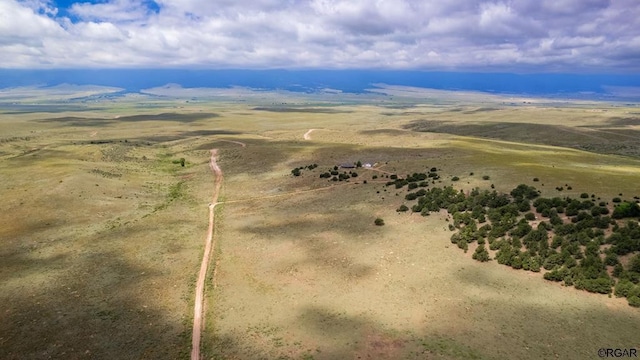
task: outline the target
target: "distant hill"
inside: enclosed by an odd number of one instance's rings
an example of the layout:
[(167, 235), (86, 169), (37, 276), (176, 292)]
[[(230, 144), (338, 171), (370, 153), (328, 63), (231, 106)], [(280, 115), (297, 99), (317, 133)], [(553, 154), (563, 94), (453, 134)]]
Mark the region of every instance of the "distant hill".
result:
[(89, 85), (118, 88), (130, 92), (139, 92), (145, 89), (157, 88), (176, 83), (183, 88), (219, 88), (242, 87), (267, 90), (284, 90), (296, 92), (311, 93), (328, 90), (355, 93), (365, 92), (376, 83), (392, 85), (448, 90), (476, 91), (497, 94), (508, 94), (568, 98), (599, 99), (640, 99), (640, 75), (611, 74), (536, 74), (484, 73), (352, 70), (232, 70), (107, 69), (49, 70), (16, 70), (0, 69), (0, 88), (9, 88), (31, 86), (56, 86), (62, 84)]

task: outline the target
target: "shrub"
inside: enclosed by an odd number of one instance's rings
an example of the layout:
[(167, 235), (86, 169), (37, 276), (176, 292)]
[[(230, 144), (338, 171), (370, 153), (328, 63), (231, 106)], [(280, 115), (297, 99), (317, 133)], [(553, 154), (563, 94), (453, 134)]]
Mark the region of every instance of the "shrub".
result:
[(587, 193), (581, 193), (580, 196), (580, 198), (589, 198), (589, 194)]
[(539, 178), (535, 177), (533, 179), (534, 182), (538, 182), (539, 180)]
[(375, 225), (379, 226), (383, 226), (385, 224), (383, 219), (381, 218), (376, 218), (374, 222)]
[(575, 286), (577, 289), (582, 289), (591, 292), (605, 294), (611, 293), (611, 289), (612, 283), (611, 279), (601, 277), (594, 279), (581, 279), (576, 281)]
[(540, 272), (541, 265), (541, 261), (539, 257), (537, 256), (533, 257), (530, 260), (529, 270), (533, 272)]
[(486, 175), (482, 176), (482, 179), (485, 180), (489, 180), (490, 178), (490, 176)]
[(558, 282), (562, 281), (565, 277), (566, 276), (565, 271), (561, 271), (567, 269), (562, 269), (554, 268), (554, 269), (544, 274), (543, 277), (546, 280)]
[(459, 177), (455, 176), (450, 180), (454, 181), (458, 181), (459, 179)]
[(615, 219), (620, 219), (630, 217), (635, 217), (640, 216), (640, 206), (636, 203), (625, 202), (615, 207), (612, 216)]
[(617, 282), (617, 283), (614, 290), (614, 293), (616, 297), (627, 297), (630, 291), (634, 288), (634, 284), (630, 281), (627, 279), (622, 279)]
[(640, 273), (640, 254), (637, 254), (630, 260), (628, 266), (628, 270), (633, 272)]
[(468, 250), (468, 244), (466, 240), (462, 238), (458, 238), (460, 239), (457, 239), (456, 243), (459, 248), (464, 250), (465, 254)]
[(521, 257), (519, 256), (515, 256), (514, 258), (513, 256), (511, 263), (511, 267), (515, 269), (522, 269), (523, 267), (523, 262)]
[(405, 212), (409, 210), (409, 208), (405, 205), (404, 204), (402, 205), (395, 211), (400, 212)]
[(620, 203), (621, 202), (621, 198), (617, 197), (614, 197), (612, 200), (612, 202), (616, 203)]
[(476, 260), (481, 262), (485, 262), (490, 260), (489, 254), (484, 245), (479, 245), (472, 256), (472, 258)]
[(405, 199), (409, 201), (415, 200), (417, 198), (417, 194), (415, 193), (409, 193), (405, 195)]

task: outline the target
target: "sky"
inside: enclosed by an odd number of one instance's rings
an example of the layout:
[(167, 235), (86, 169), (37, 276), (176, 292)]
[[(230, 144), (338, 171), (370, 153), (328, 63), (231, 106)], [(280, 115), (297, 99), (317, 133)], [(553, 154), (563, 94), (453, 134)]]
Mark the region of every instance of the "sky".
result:
[(640, 74), (640, 5), (637, 0), (266, 0), (93, 0), (86, 1), (56, 0), (0, 0), (0, 69), (284, 69), (313, 70), (372, 69), (390, 71), (440, 71), (530, 73), (555, 73)]

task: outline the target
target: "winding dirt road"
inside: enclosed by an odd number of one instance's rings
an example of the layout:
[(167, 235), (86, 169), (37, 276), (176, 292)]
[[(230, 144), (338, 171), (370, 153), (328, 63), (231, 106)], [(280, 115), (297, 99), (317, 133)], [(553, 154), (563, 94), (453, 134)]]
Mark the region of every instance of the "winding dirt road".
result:
[(223, 174), (221, 169), (217, 163), (217, 149), (212, 149), (210, 161), (209, 165), (215, 177), (215, 185), (212, 200), (209, 206), (209, 225), (205, 242), (205, 246), (204, 253), (196, 286), (196, 290), (193, 327), (192, 336), (192, 345), (191, 360), (200, 360), (200, 351), (201, 335), (203, 324), (202, 320), (204, 316), (203, 310), (204, 298), (204, 287), (212, 250), (215, 246), (213, 235), (214, 225), (214, 212), (217, 202), (223, 179)]

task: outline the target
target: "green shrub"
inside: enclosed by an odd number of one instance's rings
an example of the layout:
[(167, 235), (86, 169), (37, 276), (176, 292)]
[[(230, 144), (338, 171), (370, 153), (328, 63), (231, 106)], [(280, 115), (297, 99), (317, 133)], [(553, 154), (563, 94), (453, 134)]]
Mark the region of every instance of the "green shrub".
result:
[(529, 270), (533, 272), (540, 272), (541, 268), (541, 259), (537, 256), (530, 258), (529, 266)]
[(614, 295), (617, 297), (627, 297), (630, 291), (634, 288), (634, 284), (630, 281), (627, 279), (622, 279), (617, 282), (617, 283), (614, 290)]
[(633, 297), (628, 298), (628, 304), (633, 307), (640, 307), (640, 297), (636, 296), (631, 296)]
[(385, 224), (383, 219), (381, 218), (376, 218), (374, 222), (375, 225), (379, 226), (383, 226)]
[(481, 262), (485, 262), (490, 260), (489, 254), (484, 245), (479, 245), (472, 256), (472, 258), (476, 260)]
[(594, 279), (580, 279), (576, 281), (575, 286), (577, 289), (581, 289), (585, 290), (589, 292), (605, 294), (611, 293), (612, 279), (601, 277)]
[(546, 280), (558, 282), (563, 281), (566, 275), (566, 272), (562, 271), (563, 269), (558, 268), (554, 268), (554, 269), (544, 274), (543, 277)]
[(624, 202), (615, 207), (612, 216), (615, 219), (620, 219), (630, 217), (636, 217), (640, 216), (640, 206), (636, 203), (625, 202)]
[(466, 240), (462, 238), (458, 238), (460, 239), (457, 239), (456, 243), (459, 248), (464, 250), (465, 254), (468, 250), (468, 244)]

